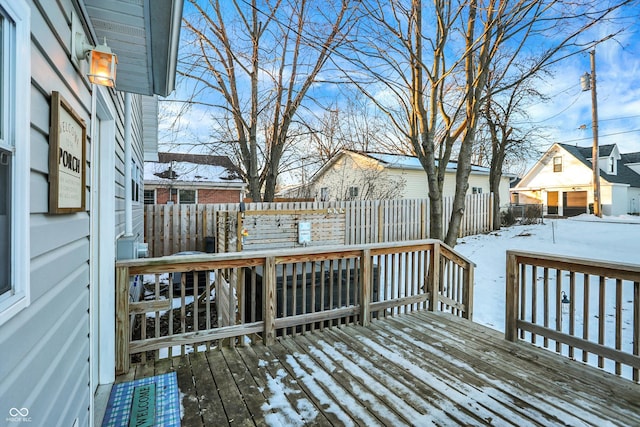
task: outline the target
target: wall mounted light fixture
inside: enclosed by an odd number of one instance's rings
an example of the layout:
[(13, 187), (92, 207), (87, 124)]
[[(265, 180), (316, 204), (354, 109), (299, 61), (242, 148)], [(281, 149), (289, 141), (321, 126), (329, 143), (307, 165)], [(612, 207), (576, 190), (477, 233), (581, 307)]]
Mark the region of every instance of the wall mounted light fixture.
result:
[(91, 83), (111, 87), (115, 87), (117, 55), (113, 53), (106, 43), (106, 36), (102, 45), (94, 46), (88, 43), (84, 35), (80, 33), (75, 33), (75, 55), (78, 60), (89, 60), (89, 71), (87, 75)]

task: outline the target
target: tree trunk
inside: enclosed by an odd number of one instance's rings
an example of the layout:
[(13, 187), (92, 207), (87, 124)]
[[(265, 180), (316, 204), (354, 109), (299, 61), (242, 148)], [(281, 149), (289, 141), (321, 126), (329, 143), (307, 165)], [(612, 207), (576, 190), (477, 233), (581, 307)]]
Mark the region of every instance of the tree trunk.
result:
[(490, 192), (493, 193), (493, 206), (492, 210), (493, 220), (493, 230), (500, 230), (501, 226), (501, 212), (500, 205), (501, 207), (500, 192), (500, 185), (502, 174), (499, 168), (498, 171), (490, 174)]
[[(472, 152), (472, 142), (464, 140), (461, 147), (458, 159), (458, 163), (456, 173), (456, 189), (453, 203), (453, 207), (448, 230), (444, 242), (448, 245), (452, 247), (456, 245), (461, 223), (461, 220), (465, 210), (466, 193), (468, 188), (468, 180), (471, 169), (471, 165), (470, 161)], [(473, 139), (474, 132), (470, 132), (468, 139)]]

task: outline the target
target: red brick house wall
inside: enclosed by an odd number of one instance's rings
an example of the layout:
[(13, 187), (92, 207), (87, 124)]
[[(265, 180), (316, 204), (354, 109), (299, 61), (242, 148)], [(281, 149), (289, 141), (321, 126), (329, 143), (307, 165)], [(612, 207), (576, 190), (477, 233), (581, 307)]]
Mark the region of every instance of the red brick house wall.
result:
[(222, 203), (239, 203), (240, 199), (240, 191), (238, 190), (205, 189), (199, 189), (197, 195), (197, 200), (199, 204)]
[(169, 189), (167, 188), (157, 188), (156, 191), (156, 204), (165, 204), (168, 202), (169, 198)]
[[(240, 200), (240, 191), (233, 189), (228, 190), (222, 189), (197, 189), (197, 200), (199, 204), (224, 203), (238, 203)], [(169, 188), (156, 188), (156, 204), (166, 204), (169, 199)], [(175, 194), (173, 198), (174, 203), (177, 202)]]

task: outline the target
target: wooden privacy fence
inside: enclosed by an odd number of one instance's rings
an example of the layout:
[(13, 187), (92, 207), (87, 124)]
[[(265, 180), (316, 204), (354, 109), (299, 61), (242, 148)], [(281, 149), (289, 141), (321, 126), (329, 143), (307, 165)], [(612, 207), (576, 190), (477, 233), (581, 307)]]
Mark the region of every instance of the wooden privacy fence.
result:
[[(432, 239), (394, 243), (273, 250), (268, 251), (176, 256), (118, 262), (116, 266), (116, 369), (119, 374), (128, 371), (132, 355), (138, 359), (171, 357), (193, 351), (204, 351), (225, 341), (229, 345), (243, 345), (250, 341), (261, 341), (269, 345), (278, 336), (294, 335), (338, 325), (357, 323), (367, 326), (371, 320), (418, 310), (446, 311), (471, 320), (472, 314), (474, 264), (441, 242)], [(137, 303), (129, 300), (130, 281), (135, 277), (142, 278), (145, 297)]]
[(594, 364), (612, 373), (640, 382), (640, 265), (630, 265), (507, 250), (506, 326), (505, 331), (507, 340), (515, 341), (519, 338), (583, 362)]
[[(390, 200), (334, 202), (246, 203), (244, 212), (240, 212), (240, 204), (172, 205), (145, 205), (145, 240), (149, 246), (150, 256), (164, 256), (186, 251), (205, 251), (208, 242), (215, 252), (228, 252), (242, 250), (259, 250), (271, 248), (298, 247), (298, 223), (307, 222), (311, 224), (311, 246), (342, 244), (364, 244), (411, 240), (428, 238), (429, 222), (429, 199), (413, 199), (409, 200)], [(465, 211), (460, 228), (460, 237), (492, 231), (492, 210), (493, 196), (489, 194), (467, 195)], [(443, 202), (443, 225), (446, 232), (454, 198), (446, 198)], [(237, 236), (242, 234), (243, 229), (247, 235), (240, 242)]]

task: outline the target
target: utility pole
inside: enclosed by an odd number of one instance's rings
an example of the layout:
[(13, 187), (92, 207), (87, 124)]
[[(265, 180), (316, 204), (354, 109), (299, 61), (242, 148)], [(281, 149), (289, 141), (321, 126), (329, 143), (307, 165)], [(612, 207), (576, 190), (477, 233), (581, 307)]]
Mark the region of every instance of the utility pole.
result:
[(590, 51), (591, 74), (587, 73), (584, 74), (581, 79), (581, 85), (583, 92), (591, 89), (592, 103), (592, 128), (593, 138), (592, 155), (593, 177), (594, 210), (594, 214), (599, 217), (603, 216), (601, 210), (600, 185), (600, 174), (598, 162), (599, 155), (598, 132), (597, 98), (596, 87), (596, 74), (595, 53), (595, 49)]

